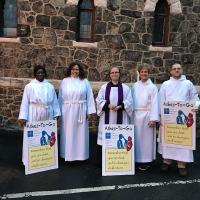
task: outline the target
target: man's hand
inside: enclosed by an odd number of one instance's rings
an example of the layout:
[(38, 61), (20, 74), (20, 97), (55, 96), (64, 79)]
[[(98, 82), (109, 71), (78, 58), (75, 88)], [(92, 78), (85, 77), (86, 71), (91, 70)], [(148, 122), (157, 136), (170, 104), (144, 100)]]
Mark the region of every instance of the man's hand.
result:
[(194, 112), (198, 112), (198, 108), (195, 108), (190, 111)]

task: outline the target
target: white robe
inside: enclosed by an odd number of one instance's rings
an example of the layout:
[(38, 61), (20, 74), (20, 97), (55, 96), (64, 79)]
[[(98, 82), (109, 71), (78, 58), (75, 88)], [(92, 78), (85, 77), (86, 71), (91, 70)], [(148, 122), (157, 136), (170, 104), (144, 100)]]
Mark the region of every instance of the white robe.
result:
[(60, 156), (66, 160), (64, 161), (85, 160), (89, 158), (89, 132), (88, 121), (87, 117), (88, 115), (96, 112), (92, 89), (87, 79), (81, 80), (77, 78), (68, 77), (63, 79), (60, 85), (59, 92), (59, 102), (61, 107), (62, 119), (61, 129), (60, 150)]
[[(102, 145), (102, 132), (103, 126), (105, 123), (105, 112), (102, 110), (106, 102), (105, 97), (106, 88), (107, 84), (104, 84), (99, 91), (98, 95), (96, 99), (97, 107), (97, 114), (100, 118), (99, 117), (98, 135), (97, 144)], [(133, 107), (132, 104), (132, 97), (130, 88), (127, 85), (123, 84), (122, 83), (123, 91), (123, 99), (124, 107), (123, 114), (122, 123), (124, 124), (128, 124), (130, 123), (130, 119), (132, 116)], [(117, 106), (118, 100), (118, 87), (111, 87), (110, 96), (110, 104)], [(113, 111), (109, 111), (109, 124), (117, 124), (117, 112)]]
[[(52, 119), (58, 116), (60, 116), (60, 110), (56, 94), (53, 85), (51, 84), (46, 80), (42, 82), (39, 81), (35, 79), (30, 82), (30, 83), (26, 85), (24, 91), (21, 105), (20, 110), (19, 117), (17, 118), (26, 120), (29, 122), (37, 121), (48, 120)], [(26, 162), (25, 158), (27, 153), (25, 150), (25, 144), (23, 140), (23, 151), (22, 160), (25, 165), (27, 163)]]
[[(191, 81), (187, 80), (185, 76), (183, 74), (179, 80), (175, 79), (171, 76), (170, 80), (164, 82), (161, 87), (159, 93), (160, 103), (164, 102), (165, 101), (196, 101), (197, 105), (199, 102), (199, 100), (197, 92), (194, 86)], [(167, 147), (163, 146), (160, 140), (158, 148), (158, 152), (161, 154), (164, 159), (169, 159), (186, 162), (193, 162), (193, 151), (191, 150), (183, 149), (179, 148)], [(161, 141), (161, 136), (160, 139)]]
[(151, 162), (156, 158), (156, 133), (155, 128), (151, 128), (148, 126), (148, 122), (151, 121), (158, 121), (159, 119), (158, 106), (158, 92), (157, 88), (152, 82), (149, 78), (145, 83), (139, 81), (134, 84), (132, 91), (133, 98), (134, 118), (133, 116), (135, 135), (135, 161), (140, 163)]

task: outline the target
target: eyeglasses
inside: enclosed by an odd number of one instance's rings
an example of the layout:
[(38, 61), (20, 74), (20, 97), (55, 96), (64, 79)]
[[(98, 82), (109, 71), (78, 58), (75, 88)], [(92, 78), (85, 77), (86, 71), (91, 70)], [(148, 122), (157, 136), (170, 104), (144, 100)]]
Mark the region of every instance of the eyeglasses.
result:
[(172, 70), (175, 70), (173, 71), (177, 70), (181, 70), (181, 68), (172, 68)]
[(78, 68), (74, 68), (70, 70), (76, 71), (80, 71), (79, 70)]
[(110, 72), (110, 74), (118, 74), (120, 72)]

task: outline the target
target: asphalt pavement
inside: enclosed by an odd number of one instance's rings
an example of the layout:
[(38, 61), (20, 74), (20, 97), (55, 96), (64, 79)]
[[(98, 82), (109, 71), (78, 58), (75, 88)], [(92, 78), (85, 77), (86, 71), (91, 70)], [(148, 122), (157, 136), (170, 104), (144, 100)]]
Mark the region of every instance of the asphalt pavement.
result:
[(189, 175), (185, 178), (179, 178), (176, 165), (174, 162), (170, 171), (166, 173), (161, 173), (159, 169), (161, 160), (159, 155), (157, 155), (157, 159), (148, 171), (140, 171), (136, 169), (136, 174), (129, 176), (117, 176), (101, 177), (101, 168), (97, 162), (98, 154), (97, 156), (96, 133), (90, 133), (90, 159), (83, 162), (64, 162), (64, 160), (59, 157), (59, 168), (57, 169), (30, 175), (25, 175), (25, 169), (21, 162), (22, 154), (22, 133), (16, 133), (0, 131), (0, 199), (20, 199), (43, 200), (80, 200), (84, 199), (89, 200), (119, 200), (124, 199), (147, 200), (200, 200), (200, 139), (197, 139), (197, 150), (194, 152), (195, 162), (188, 165), (188, 169)]

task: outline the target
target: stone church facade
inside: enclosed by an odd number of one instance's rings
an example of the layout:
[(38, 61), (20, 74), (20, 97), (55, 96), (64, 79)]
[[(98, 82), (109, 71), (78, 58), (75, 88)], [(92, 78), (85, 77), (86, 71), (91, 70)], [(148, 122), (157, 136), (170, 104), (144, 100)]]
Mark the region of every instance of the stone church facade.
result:
[(122, 81), (127, 83), (136, 81), (136, 71), (138, 66), (142, 63), (148, 63), (151, 67), (151, 71), (150, 75), (155, 84), (159, 84), (168, 79), (169, 75), (168, 69), (173, 63), (177, 62), (181, 64), (188, 78), (196, 85), (200, 85), (200, 0), (166, 0), (170, 10), (169, 17), (168, 40), (167, 45), (157, 46), (152, 44), (155, 18), (155, 10), (159, 0), (93, 0), (94, 11), (93, 32), (93, 39), (89, 42), (77, 41), (77, 32), (80, 30), (78, 24), (79, 8), (78, 10), (79, 0), (17, 0), (17, 33), (16, 37), (9, 38), (5, 37), (0, 37), (0, 101), (1, 105), (0, 110), (0, 126), (8, 126), (16, 121), (18, 115), (22, 92), (24, 86), (33, 76), (33, 67), (38, 64), (45, 65), (48, 73), (48, 78), (53, 79), (57, 89), (60, 80), (63, 79), (66, 68), (73, 60), (82, 63), (88, 79), (92, 82), (100, 82), (109, 80), (108, 69), (113, 66), (120, 67), (122, 74)]

